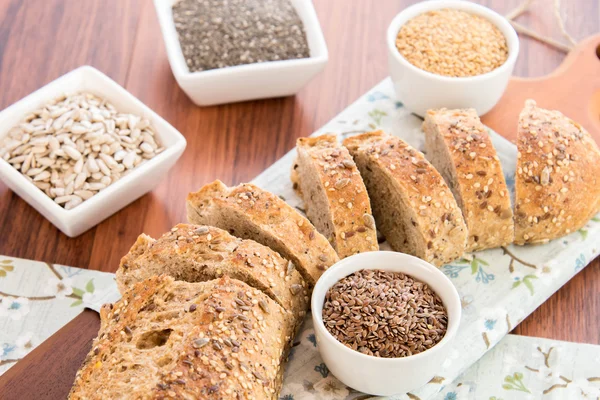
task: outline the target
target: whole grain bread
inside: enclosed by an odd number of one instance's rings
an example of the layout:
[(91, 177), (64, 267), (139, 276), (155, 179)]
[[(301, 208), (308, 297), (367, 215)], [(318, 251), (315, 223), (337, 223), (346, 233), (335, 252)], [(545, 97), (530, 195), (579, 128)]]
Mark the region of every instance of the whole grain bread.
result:
[(339, 144), (335, 135), (331, 134), (315, 137), (297, 139), (297, 158), (293, 166), (292, 179), (299, 189), (299, 193), (304, 201), (304, 208), (309, 219), (314, 225), (331, 243), (340, 258), (361, 252), (378, 250), (377, 236), (368, 195), (360, 174), (348, 150)]
[(519, 118), (517, 141), (518, 155), (515, 185), (516, 192), (515, 211), (515, 243), (520, 244), (545, 242), (576, 231), (586, 224), (588, 220), (600, 211), (600, 152), (597, 145), (584, 128), (558, 111), (552, 111), (539, 108), (533, 100), (527, 100)]
[(474, 109), (460, 109), (456, 110), (441, 109), (427, 111), (423, 125), (426, 141), (426, 156), (435, 168), (441, 173), (452, 192), (462, 212), (469, 232), (466, 251), (475, 251), (503, 246), (512, 242), (514, 238), (513, 214), (508, 190), (500, 162), (487, 130), (481, 122)]
[(441, 176), (421, 153), (397, 137), (377, 131), (363, 134), (348, 138), (343, 143), (354, 157), (369, 193), (374, 216), (378, 227), (394, 250), (417, 256), (437, 266), (453, 261), (462, 255), (466, 246), (467, 231), (462, 214), (451, 192)]
[(123, 257), (116, 273), (116, 280), (121, 294), (135, 283), (156, 275), (167, 274), (175, 279), (190, 282), (198, 282), (210, 280), (225, 276), (242, 281), (262, 291), (293, 315), (297, 327), (303, 321), (308, 305), (308, 290), (306, 284), (291, 261), (287, 261), (274, 251), (251, 240), (240, 239), (219, 228), (186, 224), (178, 224), (167, 233), (155, 240), (146, 235), (141, 235), (128, 254)]
[(286, 314), (280, 306), (262, 292), (242, 282), (225, 277), (217, 280), (195, 283), (181, 282), (164, 275), (137, 282), (117, 303), (105, 305), (101, 310), (101, 327), (92, 347), (77, 375), (69, 399), (158, 399), (169, 398), (192, 399), (276, 399), (281, 385), (282, 377), (282, 365), (290, 345), (290, 332), (286, 330)]
[(278, 252), (285, 258), (292, 261), (311, 289), (324, 270), (339, 260), (335, 251), (324, 236), (320, 234), (310, 222), (279, 197), (252, 184), (242, 184), (231, 189), (218, 180), (187, 196), (187, 205), (188, 221), (195, 224), (216, 226), (242, 238), (254, 240)]

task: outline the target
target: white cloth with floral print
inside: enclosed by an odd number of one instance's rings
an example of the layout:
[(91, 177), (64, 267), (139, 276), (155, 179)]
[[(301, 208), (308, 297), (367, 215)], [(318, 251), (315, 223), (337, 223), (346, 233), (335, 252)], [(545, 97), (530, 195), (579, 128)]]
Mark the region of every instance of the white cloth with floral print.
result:
[[(530, 337), (508, 335), (488, 353), (462, 375), (446, 386), (436, 398), (443, 400), (466, 400), (489, 399), (493, 400), (510, 399), (520, 400), (543, 399), (596, 399), (600, 397), (600, 345), (581, 344)], [(458, 353), (454, 354), (458, 359)]]
[[(544, 399), (550, 400), (567, 399), (596, 399), (600, 394), (600, 346), (596, 345), (567, 342), (508, 334), (493, 349), (451, 382), (435, 382), (441, 391), (431, 398), (438, 400), (521, 400)], [(311, 321), (307, 321), (291, 352), (285, 374), (283, 389), (280, 396), (281, 400), (306, 400), (310, 399), (333, 400), (354, 400), (372, 398), (346, 386), (336, 379), (319, 357), (315, 336)], [(452, 369), (461, 359), (461, 352), (454, 348), (441, 365), (444, 370)], [(393, 399), (414, 400), (424, 398), (416, 395), (392, 396)]]
[[(468, 377), (479, 364), (469, 369), (512, 329), (599, 254), (600, 220), (597, 216), (579, 231), (544, 245), (518, 247), (514, 246), (475, 253), (442, 268), (443, 272), (452, 279), (462, 298), (463, 316), (452, 354), (441, 362), (440, 370), (431, 382), (408, 395), (391, 397), (395, 399), (430, 399), (448, 395), (448, 391), (464, 372)], [(31, 275), (11, 282), (10, 264), (20, 262), (10, 260), (0, 266), (0, 361), (0, 374), (11, 363), (6, 361), (24, 353), (49, 336), (76, 315), (87, 301), (94, 303), (95, 308), (117, 294), (113, 275), (92, 271), (64, 268), (65, 274), (57, 274), (47, 271), (42, 276), (32, 268), (23, 273)], [(314, 134), (330, 132), (337, 133), (342, 137), (373, 129), (381, 129), (399, 136), (417, 148), (422, 149), (421, 120), (395, 101), (391, 81), (387, 78)], [(282, 396), (285, 400), (316, 398), (328, 399), (363, 398), (370, 397), (356, 392), (335, 380), (321, 360), (314, 339), (310, 317), (308, 317), (298, 345), (294, 347), (286, 369)], [(302, 209), (302, 203), (294, 191), (288, 175), (296, 153), (291, 151), (254, 180), (256, 184), (283, 197), (291, 205)], [(508, 185), (513, 189), (516, 151), (515, 146), (491, 131), (492, 138), (502, 162)], [(576, 375), (573, 369), (573, 374), (563, 376), (573, 382), (562, 388), (578, 392), (576, 388), (591, 389), (598, 386), (597, 380), (587, 381), (588, 375)], [(520, 353), (519, 337), (512, 337), (507, 351)], [(44, 287), (52, 301), (26, 299), (26, 297), (39, 296)], [(515, 386), (526, 379), (525, 371), (523, 377), (511, 375), (513, 381), (501, 383)], [(518, 389), (506, 394), (490, 395), (499, 398), (513, 398)], [(3, 291), (22, 297), (17, 298), (2, 296)]]
[[(434, 397), (441, 400), (512, 399), (559, 399), (596, 398), (600, 389), (600, 346), (571, 343), (512, 335), (507, 335), (496, 347)], [(96, 310), (106, 301), (116, 301), (119, 296), (113, 274), (74, 268), (34, 261), (0, 256), (0, 294), (0, 375), (43, 341), (81, 312), (85, 306)], [(311, 321), (307, 320), (289, 356), (284, 385), (280, 398), (284, 400), (319, 399), (354, 399), (370, 397), (345, 386), (334, 377), (320, 358)], [(448, 370), (460, 359), (458, 350), (453, 349), (441, 366)], [(494, 319), (489, 319), (487, 324), (495, 324)]]
[(116, 300), (120, 297), (113, 274), (9, 257), (0, 256), (0, 375), (34, 348), (78, 315), (86, 307), (99, 311), (99, 305)]

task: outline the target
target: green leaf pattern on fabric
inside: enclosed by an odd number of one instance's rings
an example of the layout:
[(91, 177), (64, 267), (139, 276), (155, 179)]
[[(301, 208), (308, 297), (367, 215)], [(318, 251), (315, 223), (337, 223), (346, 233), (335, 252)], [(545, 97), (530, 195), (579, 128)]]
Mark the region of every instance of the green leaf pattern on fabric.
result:
[(503, 389), (508, 390), (515, 390), (523, 392), (530, 393), (530, 392), (527, 388), (523, 382), (523, 374), (519, 372), (515, 372), (511, 377), (511, 375), (507, 375), (504, 380), (505, 383), (502, 386)]
[(94, 289), (93, 279), (90, 279), (86, 285), (86, 292), (91, 293), (93, 293), (95, 288)]

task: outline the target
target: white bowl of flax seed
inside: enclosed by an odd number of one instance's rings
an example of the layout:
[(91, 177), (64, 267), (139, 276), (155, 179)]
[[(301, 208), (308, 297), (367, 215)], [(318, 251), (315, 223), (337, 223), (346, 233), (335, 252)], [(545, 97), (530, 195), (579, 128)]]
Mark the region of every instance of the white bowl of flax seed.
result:
[(362, 253), (348, 257), (331, 266), (320, 278), (314, 288), (311, 301), (312, 315), (317, 345), (323, 360), (332, 374), (348, 386), (365, 393), (385, 396), (410, 392), (429, 382), (439, 371), (457, 333), (461, 318), (461, 304), (459, 294), (450, 280), (436, 267), (416, 257), (398, 252), (381, 251)]
[(387, 42), (390, 73), (398, 99), (411, 111), (422, 117), (428, 109), (443, 108), (474, 108), (480, 116), (492, 109), (500, 99), (512, 74), (519, 50), (518, 36), (506, 18), (483, 6), (462, 0), (433, 0), (418, 3), (403, 10), (392, 21), (387, 32)]

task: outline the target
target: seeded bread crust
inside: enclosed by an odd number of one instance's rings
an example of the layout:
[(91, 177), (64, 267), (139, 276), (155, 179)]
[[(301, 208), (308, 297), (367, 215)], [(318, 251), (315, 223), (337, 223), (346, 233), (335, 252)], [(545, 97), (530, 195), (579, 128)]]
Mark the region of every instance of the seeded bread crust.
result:
[(431, 164), (424, 158), (423, 154), (410, 146), (399, 138), (377, 131), (354, 136), (344, 140), (344, 144), (349, 150), (358, 166), (370, 196), (373, 213), (378, 227), (394, 250), (414, 255), (439, 266), (457, 259), (464, 253), (467, 237), (466, 225), (456, 202), (444, 180)]
[(595, 142), (584, 128), (559, 112), (547, 110), (537, 107), (535, 101), (527, 100), (519, 118), (517, 141), (518, 153), (516, 181), (515, 244), (543, 243), (576, 231), (586, 224), (588, 220), (600, 211), (600, 152)]
[(514, 225), (510, 196), (499, 159), (486, 129), (480, 121), (475, 109), (465, 109), (453, 110), (442, 109), (427, 111), (423, 125), (426, 141), (426, 153), (429, 160), (445, 179), (463, 213), (469, 233), (466, 251), (475, 251), (507, 245), (514, 240)]
[(348, 150), (339, 144), (335, 135), (324, 135), (317, 137), (297, 139), (297, 158), (293, 168), (298, 174), (292, 174), (292, 179), (296, 177), (304, 203), (307, 216), (319, 231), (326, 237), (336, 250), (340, 259), (357, 253), (378, 250), (377, 236), (368, 195), (360, 174)]
[(242, 184), (230, 189), (219, 180), (206, 185), (197, 192), (188, 194), (186, 205), (187, 205), (188, 221), (195, 224), (216, 226), (242, 238), (254, 240), (278, 252), (285, 258), (292, 261), (311, 289), (324, 271), (340, 259), (325, 237), (318, 232), (308, 220), (277, 196), (252, 184)]
[(121, 294), (133, 284), (155, 275), (166, 274), (177, 280), (189, 282), (199, 282), (219, 278), (225, 275), (243, 282), (262, 291), (293, 315), (296, 328), (303, 321), (308, 305), (308, 292), (306, 284), (292, 263), (270, 249), (251, 240), (243, 240), (235, 237), (219, 228), (186, 224), (178, 224), (167, 233), (155, 240), (146, 235), (141, 235), (127, 255), (122, 258), (120, 266), (116, 273), (116, 279)]
[[(280, 306), (262, 292), (239, 281), (224, 277), (218, 280), (196, 283), (176, 281), (167, 276), (156, 276), (133, 285), (116, 304), (106, 304), (101, 310), (101, 328), (91, 350), (77, 374), (74, 385), (69, 395), (69, 399), (159, 399), (170, 398), (193, 399), (276, 399), (281, 385), (282, 377), (282, 365), (289, 347), (290, 332), (286, 331), (286, 315)], [(240, 309), (239, 301), (243, 301), (251, 309), (247, 312)], [(254, 303), (264, 302), (264, 308)]]

